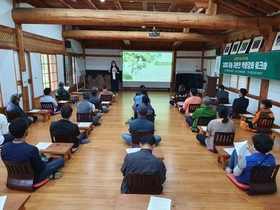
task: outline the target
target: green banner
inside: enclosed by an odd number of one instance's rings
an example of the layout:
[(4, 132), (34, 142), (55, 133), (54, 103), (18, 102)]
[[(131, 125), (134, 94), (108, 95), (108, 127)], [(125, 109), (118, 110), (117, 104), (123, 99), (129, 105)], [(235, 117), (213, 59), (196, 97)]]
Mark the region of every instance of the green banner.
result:
[(221, 58), (220, 73), (225, 74), (229, 74), (245, 76), (251, 77), (280, 80), (280, 51), (276, 52), (269, 52), (259, 53), (236, 55), (222, 56)]

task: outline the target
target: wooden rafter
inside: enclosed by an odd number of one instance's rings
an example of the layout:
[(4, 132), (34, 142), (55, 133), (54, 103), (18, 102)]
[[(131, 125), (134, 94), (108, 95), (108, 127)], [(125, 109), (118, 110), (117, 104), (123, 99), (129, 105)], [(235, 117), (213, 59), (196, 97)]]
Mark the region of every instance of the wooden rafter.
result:
[(276, 0), (261, 0), (264, 2), (271, 5), (272, 6), (280, 10), (280, 2)]
[(238, 0), (237, 4), (241, 5), (241, 4), (246, 6), (245, 9), (247, 6), (247, 9), (252, 11), (255, 15), (259, 15), (255, 12), (266, 14), (269, 14), (273, 12), (275, 12), (275, 8), (272, 6), (263, 2), (264, 1), (258, 0), (259, 1), (253, 0), (248, 0), (240, 2)]
[(94, 3), (90, 0), (84, 0), (89, 7), (93, 9), (98, 10), (98, 9)]
[(71, 9), (74, 9), (71, 5), (67, 3), (63, 0), (59, 0), (62, 4)]
[(147, 11), (148, 9), (148, 2), (143, 2), (143, 11)]
[(169, 7), (167, 12), (173, 12), (175, 9), (177, 5), (177, 3), (171, 3)]
[(121, 5), (120, 1), (114, 1), (114, 3), (117, 9), (119, 10), (123, 10), (123, 9)]
[(231, 10), (237, 10), (235, 11), (239, 12), (240, 15), (255, 16), (255, 14), (246, 8), (245, 8), (242, 6), (238, 4), (234, 4), (231, 2), (227, 0), (222, 0), (221, 2), (220, 0), (220, 4), (225, 6), (229, 8)]

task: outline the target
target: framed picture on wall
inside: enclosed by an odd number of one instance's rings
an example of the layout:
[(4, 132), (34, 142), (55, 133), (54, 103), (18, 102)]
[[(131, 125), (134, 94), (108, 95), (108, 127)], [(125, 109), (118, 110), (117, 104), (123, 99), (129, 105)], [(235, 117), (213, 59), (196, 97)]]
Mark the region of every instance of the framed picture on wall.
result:
[(258, 52), (261, 46), (263, 40), (263, 36), (258, 36), (260, 37), (255, 37), (252, 43), (251, 47), (249, 51), (250, 53), (253, 52)]
[(224, 50), (223, 55), (228, 55), (230, 51), (232, 44), (233, 43), (227, 43)]
[(238, 55), (239, 54), (247, 53), (246, 52), (250, 44), (251, 40), (252, 39), (246, 39), (248, 40), (243, 40), (240, 47), (238, 51)]
[(273, 45), (271, 50), (273, 51), (278, 50), (280, 50), (280, 30), (276, 35)]
[(237, 54), (239, 46), (241, 42), (242, 41), (237, 41), (233, 43), (233, 46), (230, 53), (232, 55), (233, 54)]

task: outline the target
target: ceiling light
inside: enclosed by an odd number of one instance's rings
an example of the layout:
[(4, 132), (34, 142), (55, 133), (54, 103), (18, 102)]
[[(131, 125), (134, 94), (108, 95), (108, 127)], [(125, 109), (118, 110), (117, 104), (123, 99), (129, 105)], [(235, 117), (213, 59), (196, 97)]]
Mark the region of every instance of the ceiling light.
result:
[(105, 0), (100, 0), (100, 2), (105, 2)]

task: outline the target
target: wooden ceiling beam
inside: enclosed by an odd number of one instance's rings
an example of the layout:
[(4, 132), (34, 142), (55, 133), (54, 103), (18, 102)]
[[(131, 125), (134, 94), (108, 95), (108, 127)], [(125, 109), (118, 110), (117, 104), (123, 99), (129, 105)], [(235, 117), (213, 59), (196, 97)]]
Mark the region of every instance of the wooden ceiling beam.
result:
[(63, 38), (69, 39), (88, 40), (130, 40), (137, 41), (135, 40), (150, 41), (181, 41), (204, 42), (219, 42), (225, 37), (223, 36), (207, 36), (195, 33), (170, 33), (162, 32), (160, 33), (160, 37), (156, 38), (152, 38), (148, 37), (148, 32), (125, 31), (104, 31), (82, 30), (68, 30), (67, 32), (65, 29), (62, 33)]
[(154, 12), (142, 11), (126, 11), (98, 10), (94, 12), (88, 9), (81, 9), (77, 10), (67, 9), (57, 9), (35, 8), (14, 8), (12, 11), (12, 17), (15, 23), (22, 24), (51, 24), (74, 25), (110, 26), (134, 26), (138, 27), (143, 25), (151, 27), (190, 28), (198, 28), (218, 30), (220, 29), (224, 30), (233, 29), (246, 29), (250, 30), (257, 29), (268, 29), (275, 19), (272, 17), (240, 17), (224, 15), (209, 16), (205, 14), (185, 13)]
[(264, 2), (271, 5), (272, 6), (280, 10), (280, 2), (276, 0), (261, 0)]
[(97, 10), (98, 10), (98, 9), (94, 3), (90, 0), (85, 0), (86, 4), (91, 8)]

